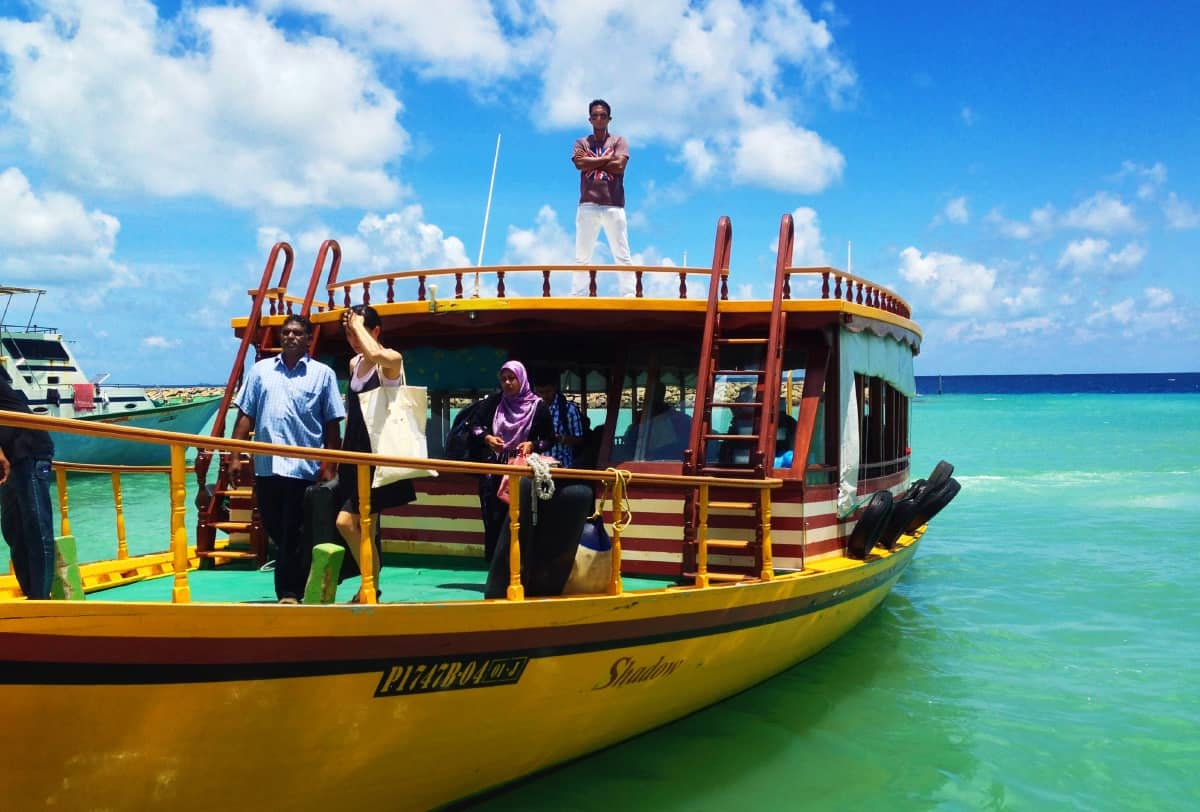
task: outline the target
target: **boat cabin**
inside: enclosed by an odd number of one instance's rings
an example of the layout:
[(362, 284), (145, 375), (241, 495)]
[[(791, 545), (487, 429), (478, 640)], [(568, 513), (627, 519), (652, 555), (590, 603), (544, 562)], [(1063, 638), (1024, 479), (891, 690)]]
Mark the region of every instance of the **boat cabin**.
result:
[[(588, 430), (587, 465), (646, 473), (782, 480), (768, 500), (744, 502), (716, 487), (705, 502), (710, 567), (732, 581), (774, 570), (801, 570), (807, 561), (844, 556), (852, 519), (870, 495), (882, 489), (901, 494), (909, 480), (909, 399), (915, 394), (912, 363), (922, 336), (905, 302), (875, 283), (835, 269), (792, 267), (792, 222), (784, 215), (772, 291), (758, 299), (735, 299), (729, 292), (747, 280), (731, 279), (732, 225), (721, 218), (710, 267), (592, 266), (519, 266), (409, 270), (358, 276), (342, 265), (340, 247), (331, 240), (322, 245), (303, 297), (287, 293), (294, 255), (287, 244), (275, 245), (247, 316), (232, 321), (242, 344), (215, 430), (219, 432), (246, 363), (277, 351), (277, 330), (287, 313), (308, 314), (316, 327), (311, 352), (345, 377), (350, 350), (339, 325), (342, 308), (369, 303), (383, 319), (382, 343), (403, 352), (409, 384), (428, 387), (430, 408), (427, 435), (431, 458), (439, 456), (457, 410), (497, 388), (497, 371), (507, 359), (521, 360), (529, 370), (556, 369), (560, 391), (580, 407)], [(481, 531), (473, 475), (448, 474), (416, 481), (418, 501), (382, 517), (383, 552), (419, 552), (479, 556)], [(697, 498), (685, 492), (644, 487), (629, 496), (634, 521), (623, 537), (622, 566), (627, 572), (690, 578), (696, 571)], [(772, 535), (773, 560), (763, 561), (764, 529)], [(213, 537), (202, 515), (199, 539)]]

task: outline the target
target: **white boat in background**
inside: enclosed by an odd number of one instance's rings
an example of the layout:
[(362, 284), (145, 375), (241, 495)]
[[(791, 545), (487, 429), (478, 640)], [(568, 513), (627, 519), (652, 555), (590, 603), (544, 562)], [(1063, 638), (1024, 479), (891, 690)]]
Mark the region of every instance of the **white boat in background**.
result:
[[(194, 397), (154, 398), (143, 385), (107, 385), (107, 373), (89, 381), (57, 328), (38, 326), (33, 321), (38, 303), (45, 290), (0, 285), (0, 295), (6, 297), (0, 323), (0, 375), (17, 390), (23, 392), (35, 414), (188, 433), (200, 433), (216, 411), (220, 397)], [(121, 465), (166, 465), (169, 454), (167, 447), (71, 433), (54, 433), (55, 459), (71, 463)], [(24, 325), (8, 323), (9, 307), (18, 294), (37, 297)]]

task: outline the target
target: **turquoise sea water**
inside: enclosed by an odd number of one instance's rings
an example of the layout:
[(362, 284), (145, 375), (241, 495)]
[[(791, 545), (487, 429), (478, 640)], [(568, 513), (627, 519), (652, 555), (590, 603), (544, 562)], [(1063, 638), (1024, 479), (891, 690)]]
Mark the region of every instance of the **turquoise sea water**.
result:
[(927, 473), (941, 457), (953, 462), (964, 489), (931, 526), (913, 563), (885, 603), (856, 629), (812, 660), (710, 709), (464, 806), (471, 810), (729, 810), (733, 809), (940, 810), (1192, 810), (1200, 808), (1200, 603), (1194, 577), (1200, 564), (1200, 397), (1193, 395), (926, 395), (913, 404), (914, 468)]
[[(954, 463), (963, 492), (932, 524), (911, 567), (879, 610), (822, 654), (763, 684), (666, 727), (463, 805), (469, 810), (720, 810), (741, 809), (938, 810), (1190, 810), (1200, 808), (1200, 601), (1192, 576), (1200, 569), (1200, 397), (1193, 394), (953, 394), (921, 396), (912, 406), (914, 468), (923, 475), (942, 457)], [(80, 537), (112, 531), (107, 477), (71, 486), (72, 518)], [(164, 517), (142, 517), (127, 515), (131, 538), (164, 526)], [(131, 505), (166, 484), (143, 482), (127, 498)]]

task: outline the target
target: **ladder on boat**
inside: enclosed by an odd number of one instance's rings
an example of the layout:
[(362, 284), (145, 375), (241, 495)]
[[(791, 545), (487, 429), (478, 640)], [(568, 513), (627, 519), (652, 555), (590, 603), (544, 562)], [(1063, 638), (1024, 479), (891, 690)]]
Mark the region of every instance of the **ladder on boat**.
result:
[[(259, 567), (266, 563), (268, 541), (257, 507), (252, 466), (243, 466), (239, 482), (230, 481), (229, 452), (220, 452), (216, 480), (211, 486), (205, 482), (214, 456), (209, 449), (198, 451), (195, 465), (198, 515), (195, 550), (203, 565), (222, 560), (252, 559)], [(341, 259), (340, 246), (332, 239), (321, 244), (304, 299), (289, 298), (286, 293), (294, 258), (293, 248), (286, 242), (276, 243), (271, 250), (258, 288), (252, 291), (252, 304), (237, 353), (213, 424), (212, 437), (223, 438), (230, 406), (241, 385), (250, 347), (255, 349), (255, 362), (280, 353), (279, 326), (264, 322), (264, 306), (268, 309), (267, 317), (297, 314), (307, 317), (312, 313), (316, 291), (327, 257), (332, 257), (328, 283), (335, 283)], [(321, 327), (315, 324), (308, 353), (314, 356), (320, 343)], [(232, 539), (227, 546), (217, 550), (216, 537), (218, 531), (228, 534)], [(285, 256), (277, 285), (271, 285), (280, 254)], [(250, 517), (242, 520), (230, 519), (233, 509)]]
[[(760, 319), (740, 318), (720, 310), (721, 268), (727, 268), (733, 233), (727, 217), (720, 220), (698, 370), (692, 433), (685, 461), (685, 473), (710, 477), (766, 478), (773, 472), (786, 315), (782, 309), (787, 269), (791, 264), (794, 232), (791, 215), (783, 215), (771, 306), (765, 329)], [(770, 549), (770, 490), (760, 489), (758, 498), (747, 502), (740, 491), (702, 484), (686, 495), (684, 509), (684, 574), (702, 586), (711, 581), (738, 581), (773, 577)], [(708, 538), (714, 511), (721, 519), (718, 523), (744, 538)], [(718, 430), (714, 424), (714, 412), (729, 416), (729, 425)]]

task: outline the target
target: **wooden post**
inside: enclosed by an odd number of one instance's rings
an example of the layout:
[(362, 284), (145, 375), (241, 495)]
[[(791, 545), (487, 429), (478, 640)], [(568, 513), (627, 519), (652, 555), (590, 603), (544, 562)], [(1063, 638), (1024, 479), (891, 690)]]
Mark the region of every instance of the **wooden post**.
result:
[(55, 538), (55, 568), (51, 588), (50, 598), (57, 600), (80, 601), (86, 599), (78, 563), (77, 549), (74, 536), (60, 536)]
[(314, 545), (312, 552), (312, 562), (303, 597), (303, 604), (332, 604), (336, 599), (337, 583), (346, 549), (338, 543), (327, 542)]
[(175, 603), (190, 603), (190, 589), (187, 576), (188, 564), (187, 536), (185, 522), (185, 503), (186, 479), (185, 446), (173, 443), (170, 447), (170, 496), (171, 518), (171, 547), (173, 555), (174, 581), (171, 600)]
[(613, 531), (611, 537), (612, 548), (611, 552), (612, 566), (608, 590), (609, 594), (616, 595), (621, 594), (623, 590), (621, 574), (621, 535), (623, 515), (623, 507), (625, 503), (625, 482), (622, 474), (617, 472), (612, 487), (612, 499), (611, 504)]
[(697, 547), (697, 573), (694, 584), (699, 587), (707, 587), (709, 583), (707, 567), (707, 539), (708, 525), (709, 489), (708, 484), (700, 484), (698, 488), (699, 505), (698, 510), (699, 515), (696, 535)]
[[(509, 476), (510, 507), (509, 511), (510, 529), (509, 561), (510, 571), (510, 582), (507, 588), (507, 599), (513, 601), (522, 601), (524, 597), (524, 591), (521, 579), (521, 559), (519, 533), (520, 529), (519, 520), (522, 484), (523, 478), (514, 473)], [(516, 466), (514, 470), (524, 466)]]
[(123, 513), (123, 503), (121, 483), (121, 476), (119, 471), (113, 471), (111, 475), (114, 500), (115, 516), (117, 539), (117, 559), (127, 559), (129, 556), (127, 542), (125, 521)]
[(361, 578), (361, 585), (358, 602), (373, 604), (377, 603), (377, 586), (374, 575), (374, 525), (370, 500), (370, 494), (372, 478), (370, 465), (358, 464), (356, 468), (360, 524), (359, 563)]
[(68, 491), (66, 471), (58, 467), (55, 471), (60, 513), (60, 529), (63, 536), (72, 536), (69, 516), (68, 495)]
[(761, 537), (762, 565), (761, 578), (765, 581), (774, 579), (771, 531), (771, 507), (770, 490), (764, 487), (759, 490), (761, 521)]

